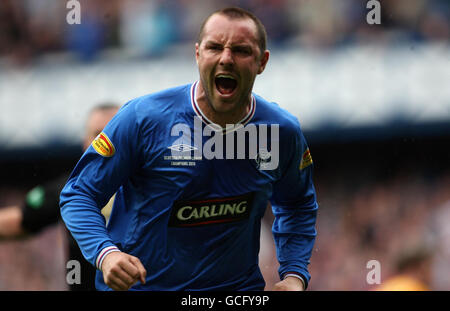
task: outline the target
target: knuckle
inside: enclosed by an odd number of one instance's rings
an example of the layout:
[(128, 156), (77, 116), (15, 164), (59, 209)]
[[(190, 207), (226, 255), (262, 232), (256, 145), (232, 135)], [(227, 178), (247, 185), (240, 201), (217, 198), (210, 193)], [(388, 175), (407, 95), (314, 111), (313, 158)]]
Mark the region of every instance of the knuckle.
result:
[(109, 272), (109, 275), (117, 275), (119, 273), (120, 269), (118, 266), (115, 266), (111, 268)]
[(106, 285), (114, 289), (116, 287), (114, 283), (109, 279), (108, 279), (106, 280), (105, 281)]
[(110, 282), (112, 278), (112, 273), (110, 269), (109, 271), (105, 272), (104, 275), (106, 281)]

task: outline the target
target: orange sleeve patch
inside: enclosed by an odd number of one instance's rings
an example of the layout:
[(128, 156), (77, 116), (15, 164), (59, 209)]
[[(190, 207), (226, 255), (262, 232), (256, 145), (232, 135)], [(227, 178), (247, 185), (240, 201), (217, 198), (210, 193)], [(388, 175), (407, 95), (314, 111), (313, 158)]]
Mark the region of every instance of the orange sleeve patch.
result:
[(311, 165), (313, 162), (311, 154), (309, 148), (307, 148), (307, 150), (303, 153), (299, 168), (301, 170), (302, 170), (307, 167)]
[(102, 132), (96, 138), (92, 143), (93, 148), (97, 151), (96, 152), (105, 157), (112, 157), (115, 153), (115, 148), (114, 146), (106, 134)]

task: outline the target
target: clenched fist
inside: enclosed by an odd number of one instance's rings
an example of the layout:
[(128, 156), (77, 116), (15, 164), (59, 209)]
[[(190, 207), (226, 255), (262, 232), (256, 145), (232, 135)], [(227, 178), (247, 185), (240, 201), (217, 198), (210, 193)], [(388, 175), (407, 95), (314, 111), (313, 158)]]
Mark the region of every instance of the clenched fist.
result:
[(299, 279), (295, 277), (288, 276), (283, 280), (275, 284), (273, 290), (276, 291), (304, 291), (304, 287), (303, 282)]
[(138, 258), (122, 252), (112, 252), (107, 254), (102, 263), (101, 268), (106, 286), (107, 285), (114, 290), (129, 290), (133, 285), (139, 281), (143, 284), (145, 284), (146, 270)]

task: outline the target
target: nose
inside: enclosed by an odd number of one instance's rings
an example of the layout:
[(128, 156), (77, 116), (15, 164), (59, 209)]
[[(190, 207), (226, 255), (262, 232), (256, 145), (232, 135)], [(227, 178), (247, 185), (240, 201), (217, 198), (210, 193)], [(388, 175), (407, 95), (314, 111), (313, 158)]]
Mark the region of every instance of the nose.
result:
[(234, 61), (232, 52), (231, 48), (225, 47), (222, 51), (220, 59), (220, 65), (224, 66), (228, 66), (233, 65)]

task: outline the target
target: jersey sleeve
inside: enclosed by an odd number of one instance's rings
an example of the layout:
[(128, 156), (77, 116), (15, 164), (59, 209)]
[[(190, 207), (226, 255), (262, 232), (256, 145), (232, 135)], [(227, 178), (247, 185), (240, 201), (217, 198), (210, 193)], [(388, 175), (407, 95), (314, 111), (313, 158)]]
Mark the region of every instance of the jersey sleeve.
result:
[(307, 268), (311, 256), (316, 234), (315, 226), (318, 207), (315, 190), (312, 177), (313, 173), (312, 159), (305, 139), (298, 123), (294, 135), (286, 135), (287, 139), (280, 147), (280, 153), (287, 155), (280, 164), (281, 176), (274, 185), (271, 201), (273, 211), (275, 218), (272, 229), (277, 251), (277, 257), (280, 264), (279, 272), (281, 280), (288, 274), (298, 275), (304, 282), (306, 288), (310, 279), (310, 275)]
[(107, 252), (118, 250), (107, 231), (104, 218), (101, 211), (120, 186), (140, 164), (139, 131), (139, 122), (137, 121), (135, 107), (128, 102), (119, 111), (84, 153), (74, 169), (61, 193), (60, 200), (60, 207), (61, 215), (67, 227), (77, 242), (84, 256), (91, 263), (99, 269), (102, 261)]

